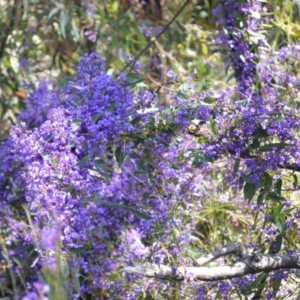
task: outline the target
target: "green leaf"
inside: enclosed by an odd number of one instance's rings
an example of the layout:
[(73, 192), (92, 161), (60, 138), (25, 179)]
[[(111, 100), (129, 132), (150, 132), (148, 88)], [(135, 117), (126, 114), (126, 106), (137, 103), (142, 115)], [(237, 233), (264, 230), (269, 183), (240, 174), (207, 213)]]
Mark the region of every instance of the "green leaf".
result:
[(298, 179), (297, 175), (294, 174), (293, 177), (294, 178), (293, 185), (294, 189), (297, 189), (298, 185)]
[(281, 195), (282, 183), (282, 179), (278, 179), (275, 185), (276, 186), (276, 190), (278, 195)]
[(109, 275), (107, 279), (110, 281), (114, 281), (120, 278), (120, 273), (118, 272), (114, 273), (111, 273), (113, 274)]
[(176, 97), (181, 100), (187, 100), (187, 98), (185, 94), (179, 91), (179, 92), (176, 93)]
[(248, 285), (247, 289), (250, 290), (254, 288), (257, 289), (260, 285), (261, 287), (261, 283), (265, 283), (265, 280), (268, 276), (268, 274), (264, 272), (260, 274), (259, 274), (254, 281), (253, 281)]
[(178, 158), (179, 162), (181, 163), (185, 162), (186, 158), (184, 154), (185, 154), (184, 151), (181, 151)]
[(262, 146), (259, 148), (261, 152), (273, 151), (275, 147), (276, 150), (281, 150), (290, 145), (283, 143), (272, 143), (270, 144), (269, 144)]
[(212, 130), (214, 134), (214, 135), (218, 135), (218, 128), (217, 124), (213, 118), (210, 118), (210, 123)]
[(78, 27), (76, 23), (76, 19), (73, 17), (71, 21), (71, 23), (72, 31), (71, 31), (76, 41), (79, 42), (80, 40), (80, 32)]
[(255, 194), (256, 190), (256, 188), (255, 184), (250, 183), (246, 183), (244, 187), (244, 195), (245, 199), (246, 199), (250, 201), (252, 200), (252, 199)]
[(79, 295), (80, 293), (80, 283), (78, 275), (80, 272), (78, 267), (74, 267), (70, 268), (70, 269), (72, 276), (72, 282), (75, 290)]
[(145, 139), (146, 141), (147, 139), (146, 135), (142, 132), (137, 132), (133, 134), (127, 134), (127, 137), (132, 138), (135, 144), (135, 147), (142, 143), (144, 143)]
[(60, 261), (61, 271), (64, 278), (65, 279), (69, 278), (70, 272), (67, 260), (66, 259), (62, 254), (60, 257)]
[(194, 167), (198, 167), (199, 166), (205, 162), (205, 157), (201, 155), (197, 154), (195, 154), (194, 156), (193, 154), (192, 164)]
[(276, 202), (279, 202), (284, 199), (284, 198), (280, 196), (275, 192), (271, 192), (267, 194), (267, 198)]
[(171, 163), (172, 168), (178, 170), (182, 169), (178, 166), (178, 165), (173, 163), (172, 165)]
[(257, 189), (261, 188), (265, 186), (265, 182), (263, 180), (259, 180), (257, 184), (256, 182), (256, 187)]
[(134, 118), (131, 122), (132, 125), (138, 124), (142, 119), (143, 118), (139, 116), (139, 117)]
[[(278, 220), (280, 216), (281, 219), (283, 216), (284, 215), (280, 214), (282, 210), (283, 206), (282, 203), (279, 203), (279, 204), (275, 206), (276, 205), (272, 206), (272, 208), (270, 213), (274, 221), (275, 220)], [(273, 221), (274, 225), (276, 223)]]
[(119, 208), (130, 212), (134, 214), (136, 218), (145, 219), (151, 220), (151, 216), (149, 214), (139, 211), (128, 206), (123, 204), (116, 203), (116, 202), (97, 199), (86, 199), (86, 200), (94, 202), (100, 205), (101, 206), (105, 206)]
[(236, 74), (234, 72), (230, 74), (226, 81), (227, 84), (231, 79), (235, 78)]
[(201, 144), (205, 144), (207, 141), (207, 139), (203, 136), (199, 136), (196, 140), (197, 142)]
[(243, 181), (247, 183), (251, 183), (254, 184), (254, 182), (251, 176), (252, 175), (245, 175), (243, 176), (242, 177)]
[(240, 177), (239, 180), (239, 190), (241, 190), (242, 189), (244, 185), (244, 181), (242, 177)]
[(277, 254), (281, 249), (283, 240), (283, 238), (282, 234), (278, 234), (276, 237), (276, 248), (275, 250)]
[(75, 189), (74, 185), (70, 184), (72, 185), (69, 185), (66, 189), (66, 190), (68, 193), (72, 193)]
[(97, 158), (96, 160), (95, 158), (94, 165), (99, 168), (103, 168), (106, 164), (104, 159), (102, 158)]
[(52, 140), (53, 136), (51, 134), (47, 136), (45, 140), (48, 142)]
[(260, 143), (258, 139), (256, 138), (255, 138), (252, 143), (251, 146), (253, 149), (258, 149), (260, 147)]
[(92, 123), (95, 124), (97, 123), (99, 119), (103, 116), (103, 113), (99, 113), (97, 114), (92, 116)]
[(114, 100), (112, 100), (109, 105), (104, 109), (109, 112), (114, 112), (116, 107), (116, 101)]
[(273, 293), (276, 294), (279, 290), (281, 286), (281, 280), (280, 280), (275, 277), (272, 281), (272, 283)]
[(283, 235), (285, 231), (285, 223), (281, 220), (277, 220), (276, 225), (278, 229), (279, 233)]
[(82, 246), (84, 247), (76, 248), (71, 248), (70, 250), (71, 252), (79, 255), (87, 253), (91, 253), (92, 251), (93, 250), (88, 250), (90, 249), (86, 246)]
[(236, 159), (235, 161), (234, 168), (234, 172), (237, 173), (239, 169), (240, 161), (240, 159)]
[(201, 253), (199, 252), (199, 248), (194, 246), (188, 245), (190, 246), (186, 246), (185, 249), (187, 252), (188, 256), (194, 259), (197, 259), (201, 257)]
[(264, 173), (262, 179), (263, 183), (264, 181), (265, 187), (269, 187), (268, 188), (272, 186), (273, 178), (269, 173), (265, 172)]
[(58, 14), (56, 13), (60, 10), (59, 9), (58, 7), (54, 7), (49, 13), (48, 15), (48, 19), (50, 19), (56, 14)]
[(69, 19), (67, 13), (65, 11), (61, 11), (59, 19), (59, 21), (61, 32), (63, 38), (66, 39), (66, 27)]
[(259, 206), (263, 203), (265, 196), (264, 194), (259, 194), (257, 198), (257, 205)]
[(119, 146), (115, 151), (115, 156), (118, 164), (121, 169), (121, 167), (122, 165), (126, 156), (126, 152), (123, 151), (121, 146)]
[(100, 93), (103, 95), (106, 94), (107, 90), (107, 88), (103, 88)]
[(133, 85), (138, 83), (144, 81), (144, 78), (137, 74), (132, 72), (132, 73), (127, 74), (126, 79), (129, 85)]
[(211, 97), (207, 97), (202, 101), (208, 104), (210, 104), (214, 103), (219, 99), (217, 98)]
[(83, 121), (82, 119), (77, 119), (75, 118), (71, 121), (73, 121), (73, 123), (80, 125), (84, 122)]
[(82, 159), (78, 162), (78, 166), (81, 168), (85, 166), (88, 161), (90, 161), (90, 160), (92, 156), (92, 154), (89, 154), (87, 155)]
[(260, 127), (258, 128), (253, 132), (253, 136), (258, 137), (256, 138), (263, 137), (268, 137), (269, 135), (267, 130)]
[(135, 32), (139, 41), (139, 43), (140, 47), (144, 47), (144, 46), (146, 42), (146, 40), (144, 34), (142, 33), (140, 28), (136, 22), (133, 22), (131, 26), (134, 28), (134, 32)]

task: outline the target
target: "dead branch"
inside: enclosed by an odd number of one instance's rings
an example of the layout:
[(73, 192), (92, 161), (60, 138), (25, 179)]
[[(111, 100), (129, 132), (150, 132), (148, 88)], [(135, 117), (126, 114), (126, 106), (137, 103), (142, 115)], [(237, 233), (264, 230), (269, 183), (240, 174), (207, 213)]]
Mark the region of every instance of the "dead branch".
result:
[[(243, 276), (249, 274), (254, 274), (262, 272), (268, 272), (280, 269), (300, 269), (300, 254), (283, 255), (275, 254), (271, 254), (249, 253), (243, 252), (241, 245), (238, 243), (232, 243), (219, 250), (206, 255), (196, 260), (199, 267), (172, 266), (152, 264), (154, 263), (137, 264), (133, 266), (126, 266), (124, 269), (125, 272), (150, 277), (158, 277), (160, 278), (178, 280), (191, 279), (191, 278), (204, 281), (212, 281), (228, 279)], [(222, 256), (228, 255), (231, 254), (235, 254), (239, 256), (240, 261), (234, 264), (222, 266), (210, 267), (201, 267), (205, 264)]]

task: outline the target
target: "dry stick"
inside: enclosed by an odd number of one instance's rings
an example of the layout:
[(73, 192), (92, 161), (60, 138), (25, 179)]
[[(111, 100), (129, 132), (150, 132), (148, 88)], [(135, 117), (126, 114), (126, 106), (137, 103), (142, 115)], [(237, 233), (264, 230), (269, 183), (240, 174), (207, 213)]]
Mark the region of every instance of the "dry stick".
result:
[(97, 44), (100, 38), (101, 28), (102, 30), (102, 24), (100, 23), (98, 27), (96, 38), (95, 43), (94, 41), (93, 52), (96, 52)]
[(243, 276), (249, 274), (254, 274), (262, 272), (267, 272), (284, 268), (291, 269), (291, 268), (300, 269), (300, 254), (285, 255), (273, 254), (267, 254), (253, 253), (251, 254), (243, 252), (239, 243), (233, 243), (217, 251), (216, 251), (206, 256), (206, 261), (199, 259), (199, 264), (206, 263), (223, 255), (232, 254), (234, 253), (240, 255), (240, 261), (234, 264), (214, 267), (182, 267), (184, 266), (175, 267), (150, 263), (141, 264), (137, 264), (133, 266), (128, 266), (124, 268), (124, 272), (141, 275), (147, 277), (157, 277), (167, 279), (177, 280), (192, 279), (190, 278), (206, 281), (212, 281), (228, 279)]
[(149, 49), (156, 40), (160, 38), (160, 36), (164, 34), (164, 33), (171, 25), (177, 18), (189, 3), (190, 1), (191, 0), (187, 0), (183, 5), (177, 12), (173, 17), (171, 20), (155, 37), (151, 38), (150, 42), (146, 45), (146, 47), (141, 50), (132, 62), (128, 64), (123, 68), (122, 72), (129, 66), (131, 65), (130, 72), (132, 71), (136, 63), (140, 57), (142, 55)]
[(241, 244), (239, 243), (231, 243), (221, 249), (205, 255), (196, 260), (196, 263), (200, 266), (204, 265), (210, 262), (211, 261), (218, 259), (217, 258), (231, 254), (236, 254), (241, 257), (245, 255), (247, 255), (246, 254), (242, 252)]

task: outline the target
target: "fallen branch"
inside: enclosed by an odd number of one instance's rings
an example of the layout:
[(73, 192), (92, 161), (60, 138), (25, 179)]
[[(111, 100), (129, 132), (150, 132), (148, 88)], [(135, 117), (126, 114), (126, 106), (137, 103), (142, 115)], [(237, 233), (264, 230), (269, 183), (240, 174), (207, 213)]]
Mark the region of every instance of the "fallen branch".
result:
[(240, 261), (234, 264), (224, 266), (210, 267), (185, 267), (181, 266), (177, 267), (171, 266), (153, 264), (153, 263), (138, 264), (133, 266), (128, 266), (124, 268), (124, 272), (150, 277), (156, 277), (177, 280), (191, 279), (191, 278), (204, 281), (212, 281), (228, 279), (243, 276), (249, 274), (254, 274), (262, 272), (268, 272), (284, 268), (287, 269), (300, 269), (300, 254), (282, 255), (277, 254), (243, 253), (240, 243), (233, 243), (219, 250), (200, 258), (196, 262), (200, 265), (207, 263), (221, 256), (232, 254), (236, 254), (240, 256)]

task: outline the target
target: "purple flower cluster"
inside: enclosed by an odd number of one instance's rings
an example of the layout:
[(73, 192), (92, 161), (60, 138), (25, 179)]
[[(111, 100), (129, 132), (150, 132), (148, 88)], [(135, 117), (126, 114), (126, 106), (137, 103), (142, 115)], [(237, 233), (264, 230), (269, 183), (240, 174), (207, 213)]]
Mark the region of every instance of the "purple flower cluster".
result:
[(34, 90), (32, 94), (30, 94), (27, 100), (27, 105), (26, 109), (22, 111), (18, 117), (18, 121), (26, 123), (26, 128), (31, 129), (39, 126), (46, 120), (48, 111), (52, 107), (53, 103), (50, 98), (51, 90), (51, 81), (40, 81), (38, 87)]
[[(55, 257), (47, 255), (59, 248), (65, 256), (78, 252), (82, 254), (70, 260), (70, 268), (90, 278), (81, 285), (81, 293), (90, 293), (96, 290), (109, 290), (112, 284), (117, 292), (124, 291), (124, 282), (120, 278), (114, 281), (108, 280), (124, 263), (146, 258), (158, 263), (168, 263), (171, 254), (180, 263), (191, 262), (184, 250), (185, 246), (193, 242), (192, 233), (197, 223), (197, 219), (192, 217), (194, 208), (202, 205), (199, 197), (210, 197), (210, 190), (198, 183), (205, 182), (205, 173), (195, 170), (190, 162), (180, 159), (182, 153), (189, 147), (196, 147), (196, 143), (187, 135), (182, 139), (177, 139), (178, 125), (169, 115), (170, 111), (166, 109), (159, 111), (152, 106), (151, 99), (156, 96), (146, 90), (135, 96), (127, 89), (125, 80), (118, 81), (106, 75), (103, 62), (97, 55), (93, 54), (83, 58), (71, 82), (60, 90), (47, 95), (55, 108), (50, 109), (46, 118), (37, 128), (30, 130), (30, 125), (21, 123), (14, 128), (6, 146), (6, 158), (1, 167), (6, 175), (2, 177), (5, 188), (2, 193), (6, 200), (15, 199), (27, 205), (32, 215), (34, 229), (30, 232), (19, 231), (19, 236), (27, 244), (35, 244), (41, 258), (41, 264), (56, 266)], [(197, 108), (194, 101), (195, 111), (190, 107), (187, 116), (204, 120), (208, 120), (210, 108), (206, 107)], [(21, 117), (34, 118), (30, 104)], [(143, 289), (128, 289), (129, 297), (136, 297)], [(36, 102), (44, 98), (45, 94), (41, 92), (30, 97)], [(9, 172), (14, 173), (13, 181), (4, 182)], [(173, 236), (175, 225), (180, 234)], [(186, 204), (177, 206), (181, 202)]]
[(22, 300), (46, 300), (50, 299), (46, 296), (49, 294), (50, 290), (50, 289), (49, 285), (43, 283), (37, 282), (36, 281), (33, 285), (34, 291), (30, 292), (24, 297), (23, 296)]
[[(69, 228), (69, 234), (64, 237), (64, 243), (69, 246), (80, 247), (87, 238), (83, 232), (79, 233), (76, 227), (85, 225), (86, 230), (88, 230), (89, 221), (81, 209), (81, 204), (78, 196), (72, 197), (79, 191), (83, 194), (82, 185), (88, 189), (88, 183), (78, 165), (78, 158), (76, 155), (81, 149), (81, 140), (75, 136), (76, 127), (73, 126), (72, 121), (64, 109), (51, 109), (48, 115), (48, 120), (42, 124), (39, 128), (33, 131), (27, 131), (22, 123), (13, 130), (12, 138), (13, 153), (20, 159), (26, 168), (20, 175), (20, 179), (24, 182), (26, 188), (24, 192), (24, 196), (31, 211), (35, 212), (34, 224), (36, 228), (47, 226), (51, 228), (60, 225), (61, 229), (65, 231)], [(79, 210), (74, 216), (73, 207)], [(68, 219), (72, 216), (72, 220)]]
[(126, 133), (130, 133), (134, 128), (131, 123), (130, 116), (135, 116), (133, 101), (133, 95), (128, 92), (124, 81), (120, 83), (115, 79), (106, 74), (104, 70), (106, 64), (95, 54), (83, 57), (77, 71), (74, 75), (74, 79), (70, 83), (62, 92), (57, 101), (62, 102), (79, 125), (79, 134), (85, 136), (85, 146), (89, 153), (93, 153), (100, 157), (107, 153), (107, 146), (113, 143), (116, 145), (121, 142), (121, 137)]
[[(215, 13), (217, 23), (223, 29), (219, 37), (220, 43), (226, 45), (231, 60), (231, 64), (235, 73), (235, 77), (239, 84), (239, 92), (243, 95), (248, 95), (248, 90), (253, 88), (255, 84), (256, 68), (257, 55), (253, 49), (254, 45), (250, 45), (246, 38), (251, 34), (257, 34), (262, 21), (260, 14), (263, 8), (261, 2), (257, 1), (252, 1), (250, 4), (245, 1), (239, 1), (227, 0), (220, 3), (214, 10), (214, 15)], [(258, 44), (261, 40), (257, 39), (254, 44)]]

